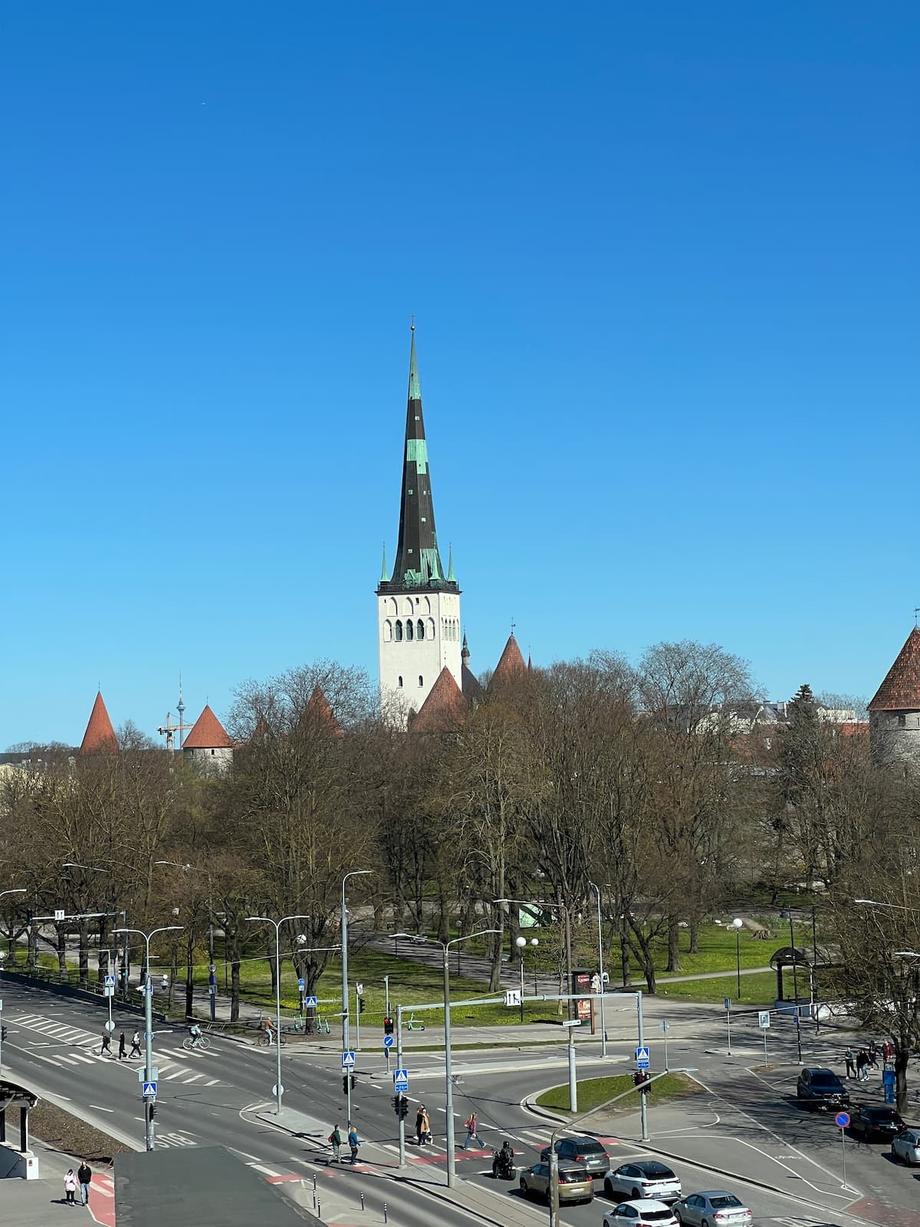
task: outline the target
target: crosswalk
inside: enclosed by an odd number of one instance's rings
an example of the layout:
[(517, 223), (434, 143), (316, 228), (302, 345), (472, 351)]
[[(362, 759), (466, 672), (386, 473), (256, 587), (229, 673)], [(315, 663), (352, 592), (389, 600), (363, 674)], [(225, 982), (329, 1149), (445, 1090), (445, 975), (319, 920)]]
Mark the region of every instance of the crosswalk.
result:
[[(30, 1056), (62, 1069), (78, 1069), (83, 1065), (93, 1065), (101, 1062), (111, 1066), (122, 1067), (137, 1072), (137, 1059), (119, 1061), (115, 1055), (102, 1053), (100, 1035), (38, 1014), (24, 1014), (8, 1018), (7, 1023), (11, 1030), (10, 1040), (15, 1040), (12, 1028), (20, 1027), (40, 1037), (28, 1043), (27, 1050)], [(155, 1057), (161, 1081), (185, 1085), (192, 1084), (210, 1087), (219, 1085), (219, 1078), (209, 1078), (206, 1071), (198, 1070), (184, 1062), (208, 1057), (209, 1053), (198, 1049), (191, 1052), (170, 1046), (156, 1046)]]

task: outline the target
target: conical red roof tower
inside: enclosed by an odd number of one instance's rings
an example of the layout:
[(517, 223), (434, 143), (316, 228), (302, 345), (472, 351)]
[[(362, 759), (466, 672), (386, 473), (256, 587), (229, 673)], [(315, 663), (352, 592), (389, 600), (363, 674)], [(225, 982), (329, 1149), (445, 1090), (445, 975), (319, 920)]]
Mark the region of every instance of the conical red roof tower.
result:
[(469, 706), (449, 668), (445, 665), (417, 714), (410, 718), (409, 729), (411, 733), (443, 733), (455, 731), (464, 721), (468, 714)]
[(520, 681), (527, 673), (527, 666), (513, 632), (509, 637), (501, 656), (489, 683), (490, 689), (506, 684)]
[(335, 715), (333, 710), (320, 686), (316, 685), (306, 706), (305, 714), (317, 720), (320, 724), (326, 726), (335, 736), (342, 736), (344, 732)]
[(117, 751), (119, 745), (100, 689), (97, 693), (80, 748), (80, 753), (85, 754), (104, 751)]
[(869, 711), (920, 711), (920, 629), (914, 627), (875, 695), (868, 706)]
[(183, 750), (204, 749), (228, 749), (233, 748), (233, 742), (211, 708), (207, 703), (182, 745)]

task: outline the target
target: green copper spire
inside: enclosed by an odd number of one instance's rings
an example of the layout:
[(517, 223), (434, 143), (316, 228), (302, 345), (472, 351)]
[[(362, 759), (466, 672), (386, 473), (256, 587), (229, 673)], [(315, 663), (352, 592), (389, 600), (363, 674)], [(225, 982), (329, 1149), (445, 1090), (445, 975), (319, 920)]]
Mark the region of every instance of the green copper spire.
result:
[(456, 577), (454, 571), (454, 566), (452, 550), (452, 543), (449, 546), (449, 552), (448, 571), (447, 578), (448, 582), (456, 582)]
[(386, 549), (386, 544), (384, 541), (382, 552), (382, 561), (381, 574), (380, 578), (382, 582), (388, 581), (389, 577), (387, 572)]
[(408, 394), (409, 400), (421, 401), (421, 394), (420, 381), (418, 373), (415, 346), (415, 325), (413, 321), (410, 328), (410, 349)]

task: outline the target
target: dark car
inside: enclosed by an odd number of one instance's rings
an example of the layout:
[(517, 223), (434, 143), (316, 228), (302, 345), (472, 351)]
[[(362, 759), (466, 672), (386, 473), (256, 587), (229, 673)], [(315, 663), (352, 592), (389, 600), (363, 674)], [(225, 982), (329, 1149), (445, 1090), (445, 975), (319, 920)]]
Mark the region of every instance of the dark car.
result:
[[(593, 1137), (582, 1135), (559, 1139), (555, 1142), (555, 1149), (561, 1162), (573, 1163), (585, 1167), (593, 1179), (602, 1178), (610, 1171), (610, 1162), (606, 1151), (602, 1144)], [(551, 1149), (547, 1145), (541, 1152), (541, 1161), (548, 1162)]]
[(849, 1094), (840, 1079), (832, 1070), (821, 1067), (806, 1067), (800, 1072), (797, 1082), (797, 1100), (810, 1107), (826, 1110), (836, 1109), (848, 1105), (850, 1101)]
[(876, 1106), (860, 1105), (852, 1111), (849, 1129), (852, 1135), (858, 1136), (867, 1141), (873, 1138), (889, 1141), (900, 1133), (905, 1127), (905, 1123), (894, 1108), (882, 1105)]

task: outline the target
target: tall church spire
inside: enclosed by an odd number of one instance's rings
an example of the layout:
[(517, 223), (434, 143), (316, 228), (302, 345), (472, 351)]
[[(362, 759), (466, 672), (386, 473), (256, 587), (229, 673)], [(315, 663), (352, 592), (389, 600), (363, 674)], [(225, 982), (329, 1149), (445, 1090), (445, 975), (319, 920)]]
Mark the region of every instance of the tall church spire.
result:
[(431, 588), (456, 590), (456, 580), (446, 578), (438, 547), (422, 405), (422, 399), (415, 344), (415, 327), (413, 323), (411, 330), (407, 410), (399, 533), (394, 567), (390, 579), (381, 582), (381, 590)]

